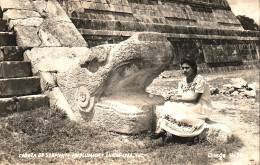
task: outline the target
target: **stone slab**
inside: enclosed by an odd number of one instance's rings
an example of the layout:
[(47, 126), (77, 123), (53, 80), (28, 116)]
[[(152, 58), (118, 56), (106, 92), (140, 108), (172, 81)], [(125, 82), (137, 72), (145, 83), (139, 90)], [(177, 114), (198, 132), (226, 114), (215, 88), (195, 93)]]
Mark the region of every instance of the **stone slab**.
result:
[(34, 5), (37, 11), (46, 18), (50, 18), (54, 21), (52, 22), (60, 21), (71, 22), (69, 18), (63, 9), (57, 1), (53, 1), (37, 0), (32, 2)]
[(0, 98), (0, 116), (7, 116), (5, 115), (10, 114), (16, 112), (17, 108), (15, 100), (12, 98)]
[(16, 96), (27, 95), (36, 94), (40, 93), (41, 89), (40, 88), (40, 78), (36, 77), (29, 77), (25, 78), (14, 78), (4, 79), (0, 79), (0, 97), (7, 97)]
[[(41, 27), (41, 29), (42, 29), (50, 34), (59, 41), (60, 45), (56, 45), (56, 46), (71, 47), (87, 47), (87, 43), (86, 42), (73, 23), (67, 22), (52, 22), (51, 18), (47, 20), (45, 20)], [(44, 44), (43, 46), (45, 46)]]
[(31, 66), (30, 62), (25, 62), (21, 61), (17, 62), (11, 61), (13, 62), (7, 61), (5, 62), (0, 62), (0, 69), (1, 67), (0, 74), (0, 78), (10, 78), (27, 77), (32, 76), (31, 67)]
[(3, 15), (3, 19), (8, 20), (22, 19), (33, 18), (39, 18), (41, 17), (39, 13), (35, 11), (23, 10), (10, 9), (6, 11)]
[(18, 112), (21, 111), (35, 110), (35, 109), (43, 107), (49, 107), (49, 100), (48, 96), (43, 94), (38, 94), (40, 95), (29, 95), (25, 96), (17, 97), (18, 101), (17, 110)]
[(24, 57), (23, 59), (23, 52), (24, 52), (22, 48), (17, 46), (3, 46), (5, 47), (0, 47), (0, 61), (23, 61)]
[(10, 20), (8, 28), (10, 30), (17, 26), (28, 26), (37, 27), (41, 26), (41, 25), (43, 22), (43, 18), (33, 17), (29, 18), (21, 19)]
[[(89, 48), (85, 47), (75, 47), (71, 48), (67, 47), (51, 47), (47, 48), (34, 48), (25, 52), (24, 55), (25, 61), (29, 61), (32, 63), (33, 71), (34, 74), (42, 72), (65, 72), (70, 68), (74, 66), (79, 65), (80, 57), (84, 56), (89, 54)], [(66, 67), (64, 67), (64, 64), (66, 64)]]
[(32, 10), (32, 11), (36, 9), (34, 8), (33, 4), (29, 1), (31, 0), (1, 0), (1, 7), (3, 11), (5, 11), (9, 9), (13, 9), (28, 10)]
[(6, 116), (9, 114), (10, 114), (21, 111), (34, 110), (38, 108), (45, 107), (49, 107), (49, 98), (46, 96), (48, 95), (30, 95), (26, 96), (17, 97), (7, 98), (0, 98), (0, 116)]
[(27, 26), (28, 27), (22, 26), (17, 26), (13, 28), (16, 33), (16, 35), (17, 45), (21, 47), (39, 47), (42, 43), (38, 35), (39, 29), (39, 27)]
[(220, 123), (216, 123), (215, 122), (211, 123), (208, 123), (206, 127), (203, 132), (199, 135), (200, 139), (205, 139), (209, 142), (213, 144), (220, 144), (227, 143), (231, 141), (234, 135), (233, 134), (231, 130), (225, 125)]

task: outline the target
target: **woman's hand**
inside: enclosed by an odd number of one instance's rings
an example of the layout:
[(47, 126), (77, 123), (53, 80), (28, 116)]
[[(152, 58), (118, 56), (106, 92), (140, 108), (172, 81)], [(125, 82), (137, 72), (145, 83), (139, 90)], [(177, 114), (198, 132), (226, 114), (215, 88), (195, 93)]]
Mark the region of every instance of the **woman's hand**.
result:
[(180, 102), (181, 96), (179, 95), (174, 95), (169, 97), (171, 98), (169, 100), (173, 102)]

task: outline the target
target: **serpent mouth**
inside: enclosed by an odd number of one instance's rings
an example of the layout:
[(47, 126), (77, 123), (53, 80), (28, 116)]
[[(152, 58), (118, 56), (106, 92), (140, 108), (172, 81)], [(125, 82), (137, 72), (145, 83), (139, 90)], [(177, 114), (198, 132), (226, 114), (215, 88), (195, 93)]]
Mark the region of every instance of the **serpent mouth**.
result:
[(139, 106), (144, 105), (153, 105), (160, 104), (164, 102), (164, 98), (161, 96), (157, 96), (147, 93), (146, 89), (152, 82), (164, 69), (164, 68), (160, 66), (158, 67), (145, 64), (145, 66), (143, 62), (134, 60), (136, 61), (130, 61), (118, 67), (108, 76), (108, 80), (106, 86), (100, 99), (101, 102), (105, 100), (118, 101), (124, 104), (129, 105)]

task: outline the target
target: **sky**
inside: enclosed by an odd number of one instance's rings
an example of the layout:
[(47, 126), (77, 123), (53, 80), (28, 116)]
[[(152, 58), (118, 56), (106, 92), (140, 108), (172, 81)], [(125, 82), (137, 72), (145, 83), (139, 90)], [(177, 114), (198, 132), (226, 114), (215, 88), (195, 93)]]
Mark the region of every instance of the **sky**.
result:
[(228, 1), (231, 8), (233, 12), (236, 16), (239, 15), (244, 15), (255, 20), (255, 22), (259, 25), (259, 19), (260, 11), (259, 13), (260, 7), (259, 0), (226, 0)]

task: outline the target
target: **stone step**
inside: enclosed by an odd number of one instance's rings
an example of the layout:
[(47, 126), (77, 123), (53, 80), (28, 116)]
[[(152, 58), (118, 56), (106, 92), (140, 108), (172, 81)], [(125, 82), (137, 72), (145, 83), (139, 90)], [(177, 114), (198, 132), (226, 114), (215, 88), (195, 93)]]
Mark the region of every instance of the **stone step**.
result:
[(208, 36), (212, 35), (227, 36), (251, 37), (260, 37), (260, 32), (256, 31), (245, 31), (237, 30), (215, 29), (211, 29), (198, 27), (190, 26), (183, 26), (168, 24), (153, 23), (135, 22), (124, 21), (108, 20), (93, 20), (77, 18), (71, 18), (71, 19), (75, 26), (79, 29), (86, 29), (101, 30), (122, 31), (132, 31), (136, 32), (149, 31), (163, 33), (189, 34), (207, 35)]
[(31, 95), (35, 94), (39, 94), (41, 91), (40, 82), (40, 78), (38, 77), (25, 77), (21, 78), (14, 78), (0, 79), (0, 98), (16, 96)]
[(0, 61), (23, 61), (24, 58), (23, 57), (24, 50), (20, 47), (16, 46), (3, 46), (1, 47), (0, 48)]
[(30, 62), (16, 61), (3, 61), (5, 62), (0, 62), (0, 78), (13, 78), (24, 77), (28, 77), (32, 76), (31, 68), (31, 64)]
[(0, 18), (0, 31), (4, 32), (7, 31), (7, 21)]
[(128, 31), (149, 31), (147, 28), (145, 23), (137, 22), (122, 21), (104, 20), (93, 20), (87, 19), (71, 18), (72, 21), (77, 28), (87, 29), (104, 30), (109, 30)]
[(80, 12), (76, 11), (72, 12), (71, 17), (74, 18), (82, 18), (91, 20), (95, 19), (100, 20), (111, 20), (128, 21), (135, 21), (135, 17), (134, 19), (133, 14), (125, 13), (120, 13), (104, 11), (96, 10), (85, 10), (84, 12)]
[(15, 35), (11, 32), (0, 32), (0, 46), (14, 46), (18, 45), (16, 44), (16, 40)]
[(5, 116), (12, 113), (17, 112), (32, 110), (43, 107), (49, 107), (49, 98), (45, 95), (40, 94), (38, 95), (30, 95), (17, 97), (7, 98), (0, 98), (0, 116)]

